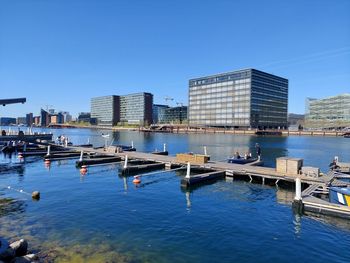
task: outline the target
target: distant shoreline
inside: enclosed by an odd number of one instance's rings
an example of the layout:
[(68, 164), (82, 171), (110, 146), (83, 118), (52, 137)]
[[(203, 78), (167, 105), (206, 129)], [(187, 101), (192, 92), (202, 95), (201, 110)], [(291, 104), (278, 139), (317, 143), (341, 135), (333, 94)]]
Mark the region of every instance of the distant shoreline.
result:
[[(187, 126), (167, 125), (168, 130), (160, 130), (147, 128), (143, 127), (112, 127), (108, 126), (86, 125), (66, 125), (58, 125), (48, 128), (73, 128), (96, 129), (118, 131), (136, 131), (143, 132), (162, 133), (201, 134), (207, 134), (205, 133), (214, 134), (218, 133), (221, 134), (226, 134), (249, 135), (256, 135), (256, 129), (234, 129), (236, 130), (221, 128), (197, 127), (196, 128)], [(266, 130), (267, 135), (260, 135), (263, 136), (309, 136), (332, 137), (343, 137), (344, 132), (340, 131), (301, 131), (279, 130)], [(267, 134), (271, 131), (271, 135)], [(277, 135), (276, 133), (281, 133)]]

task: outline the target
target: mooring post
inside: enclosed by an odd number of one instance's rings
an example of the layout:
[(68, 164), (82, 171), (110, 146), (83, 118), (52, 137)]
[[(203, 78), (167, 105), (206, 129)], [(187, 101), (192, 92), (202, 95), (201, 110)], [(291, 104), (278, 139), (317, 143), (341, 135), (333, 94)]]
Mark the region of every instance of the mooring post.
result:
[(207, 156), (207, 148), (208, 147), (204, 146), (204, 155)]
[(164, 143), (163, 146), (163, 152), (166, 152), (166, 143)]
[(296, 183), (295, 188), (296, 186), (295, 200), (300, 201), (302, 199), (301, 194), (301, 180), (300, 178), (296, 178), (295, 183)]
[(128, 168), (127, 167), (128, 159), (128, 155), (125, 155), (124, 169)]
[(88, 138), (87, 144), (90, 144), (90, 138)]
[(131, 141), (131, 147), (134, 148), (134, 143), (135, 142)]
[(187, 170), (185, 178), (188, 179), (190, 178), (190, 172), (191, 166), (189, 161), (187, 164)]
[(51, 146), (49, 145), (47, 149), (47, 155), (50, 155), (50, 150)]
[(79, 162), (80, 160), (80, 163), (83, 159), (83, 149), (80, 154)]
[(303, 212), (303, 206), (301, 190), (301, 180), (300, 178), (296, 178), (295, 182), (295, 186), (296, 190), (295, 197), (292, 205), (293, 209), (293, 211), (297, 214), (302, 214)]

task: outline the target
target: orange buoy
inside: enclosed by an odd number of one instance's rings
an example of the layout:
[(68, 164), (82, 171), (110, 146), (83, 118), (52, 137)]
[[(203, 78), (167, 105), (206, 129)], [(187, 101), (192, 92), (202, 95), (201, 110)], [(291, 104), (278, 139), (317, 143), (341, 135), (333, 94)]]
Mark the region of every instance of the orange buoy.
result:
[(80, 172), (83, 176), (84, 175), (87, 173), (87, 166), (83, 165), (84, 166), (81, 166)]
[(51, 161), (48, 159), (46, 159), (44, 160), (45, 164), (50, 164)]
[(20, 151), (20, 153), (18, 153), (18, 157), (19, 159), (23, 159), (23, 155)]
[(134, 176), (133, 182), (134, 184), (138, 184), (142, 182), (141, 181), (140, 176), (136, 175), (137, 176)]

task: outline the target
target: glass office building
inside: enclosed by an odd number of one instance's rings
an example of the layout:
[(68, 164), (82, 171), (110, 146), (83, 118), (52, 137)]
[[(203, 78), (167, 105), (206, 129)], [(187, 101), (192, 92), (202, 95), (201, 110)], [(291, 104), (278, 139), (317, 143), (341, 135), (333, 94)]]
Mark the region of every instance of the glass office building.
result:
[(153, 123), (155, 124), (160, 123), (164, 123), (165, 114), (165, 110), (169, 108), (169, 106), (168, 105), (154, 104), (153, 107)]
[(343, 94), (341, 95), (335, 96), (323, 99), (317, 99), (307, 98), (306, 102), (307, 110), (306, 108), (305, 124), (304, 128), (319, 129), (339, 129), (347, 127), (350, 127), (350, 94)]
[(97, 97), (91, 99), (91, 118), (92, 118), (96, 119), (97, 125), (104, 125), (111, 126), (115, 125), (119, 122), (120, 118), (120, 97), (118, 96), (113, 95), (109, 96)]
[(147, 93), (141, 92), (143, 93), (138, 93), (120, 96), (120, 122), (123, 124), (149, 125), (153, 123), (152, 113), (153, 101), (153, 96), (151, 93)]
[(245, 69), (232, 72), (202, 77), (189, 80), (189, 110), (188, 117), (190, 125), (219, 126), (241, 128), (287, 128), (288, 98), (288, 80), (284, 78), (253, 69)]
[(187, 106), (181, 106), (177, 107), (172, 107), (165, 109), (163, 123), (181, 124), (185, 122), (187, 122), (187, 118), (188, 108)]

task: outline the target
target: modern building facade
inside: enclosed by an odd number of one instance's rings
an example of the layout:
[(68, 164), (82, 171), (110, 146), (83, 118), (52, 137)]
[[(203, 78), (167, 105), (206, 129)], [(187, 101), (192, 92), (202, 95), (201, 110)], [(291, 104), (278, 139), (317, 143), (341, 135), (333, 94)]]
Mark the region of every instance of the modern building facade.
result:
[(153, 105), (153, 96), (151, 93), (147, 93), (141, 92), (143, 93), (138, 93), (120, 96), (120, 122), (123, 124), (149, 125), (153, 123), (153, 119), (152, 115), (153, 115), (152, 109)]
[(40, 116), (40, 126), (45, 127), (47, 127), (50, 123), (50, 113), (47, 111), (43, 109), (41, 109)]
[(245, 69), (232, 72), (202, 77), (189, 80), (189, 109), (188, 116), (190, 125), (216, 126), (254, 128), (287, 128), (288, 98), (288, 80), (284, 78), (280, 77), (254, 69)]
[(115, 95), (114, 95), (109, 96), (97, 97), (91, 99), (91, 118), (95, 118), (97, 122), (97, 125), (104, 125), (111, 126), (115, 125), (119, 122), (120, 118), (120, 97)]
[(308, 98), (306, 101), (306, 106), (307, 106), (305, 118), (305, 128), (314, 129), (340, 129), (350, 127), (350, 93), (340, 95), (322, 99), (318, 99)]
[(164, 110), (164, 114), (163, 123), (181, 124), (185, 122), (187, 122), (188, 117), (188, 107), (186, 106), (179, 106), (177, 107), (171, 107)]
[(26, 117), (17, 117), (17, 119), (16, 124), (19, 125), (26, 125)]
[(164, 123), (165, 121), (165, 110), (169, 108), (169, 106), (168, 105), (154, 104), (153, 105), (153, 123), (155, 124), (160, 123)]
[(26, 114), (26, 123), (28, 127), (32, 126), (34, 124), (34, 120), (33, 113), (30, 113)]
[(91, 119), (91, 115), (90, 112), (80, 112), (78, 115), (78, 122), (85, 122), (90, 123)]

